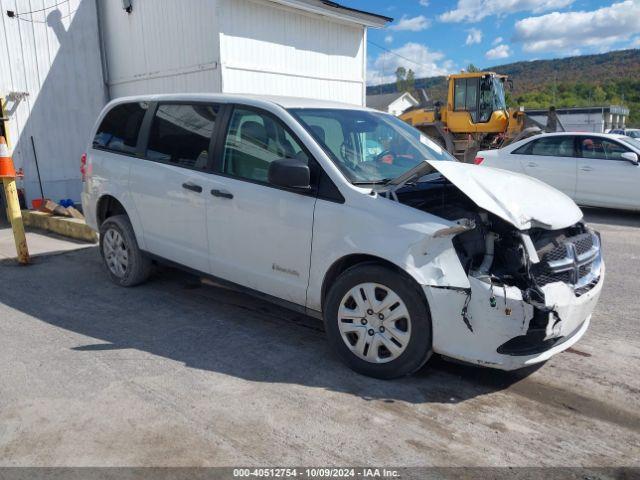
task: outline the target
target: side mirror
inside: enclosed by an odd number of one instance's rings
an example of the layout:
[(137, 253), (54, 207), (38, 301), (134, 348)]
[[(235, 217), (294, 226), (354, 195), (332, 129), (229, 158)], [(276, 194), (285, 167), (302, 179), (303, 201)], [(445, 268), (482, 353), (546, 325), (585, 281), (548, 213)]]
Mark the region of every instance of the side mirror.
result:
[(306, 164), (296, 159), (283, 158), (271, 162), (268, 171), (268, 180), (271, 184), (282, 187), (289, 188), (310, 189), (310, 169)]
[(634, 164), (634, 165), (638, 165), (639, 163), (639, 158), (637, 154), (633, 152), (625, 152), (621, 154), (621, 158), (630, 162)]

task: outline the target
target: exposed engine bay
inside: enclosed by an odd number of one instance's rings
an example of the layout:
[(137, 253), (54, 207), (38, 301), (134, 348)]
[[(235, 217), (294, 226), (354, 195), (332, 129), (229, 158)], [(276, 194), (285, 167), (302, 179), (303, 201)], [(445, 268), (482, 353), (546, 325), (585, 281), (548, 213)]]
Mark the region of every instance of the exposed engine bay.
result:
[[(555, 308), (546, 301), (543, 287), (558, 281), (570, 287), (575, 297), (581, 296), (598, 283), (600, 277), (601, 257), (599, 235), (580, 222), (566, 228), (555, 230), (536, 227), (528, 230), (520, 230), (498, 216), (479, 207), (457, 187), (437, 173), (425, 181), (406, 184), (391, 193), (393, 198), (401, 203), (456, 223), (461, 227), (451, 240), (463, 268), (469, 278), (474, 278), (490, 285), (487, 301), (494, 308), (496, 304), (494, 289), (514, 287), (521, 291), (522, 301), (533, 307), (534, 313), (526, 334), (501, 347), (505, 353), (512, 355), (525, 355), (537, 349), (547, 348), (551, 342), (558, 342), (558, 338), (550, 339), (550, 328), (562, 321)], [(473, 327), (467, 316), (468, 298), (461, 312), (461, 316), (468, 328), (473, 332)]]
[[(481, 209), (460, 190), (441, 176), (436, 180), (408, 185), (396, 193), (398, 201), (433, 215), (468, 226), (467, 230), (455, 236), (453, 242), (463, 267), (468, 275), (490, 279), (494, 284), (516, 286), (524, 291), (557, 281), (583, 286), (580, 280), (587, 276), (589, 264), (586, 260), (594, 261), (595, 254), (599, 252), (599, 236), (582, 223), (560, 230), (550, 230), (535, 228), (523, 232), (491, 213)], [(574, 246), (581, 268), (576, 278), (568, 269), (569, 265), (559, 265), (558, 261), (564, 258)]]

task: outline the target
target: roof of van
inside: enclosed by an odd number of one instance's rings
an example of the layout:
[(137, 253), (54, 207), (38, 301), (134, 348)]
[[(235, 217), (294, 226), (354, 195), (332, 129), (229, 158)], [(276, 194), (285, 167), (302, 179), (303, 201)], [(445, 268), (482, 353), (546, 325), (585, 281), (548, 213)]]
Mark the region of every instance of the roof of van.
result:
[(306, 98), (267, 95), (245, 94), (241, 94), (186, 93), (184, 94), (164, 94), (133, 96), (114, 99), (111, 103), (123, 103), (135, 101), (161, 101), (170, 102), (181, 101), (204, 102), (229, 103), (239, 103), (257, 106), (276, 105), (286, 109), (299, 108), (324, 109), (339, 109), (372, 110), (362, 106), (332, 101)]

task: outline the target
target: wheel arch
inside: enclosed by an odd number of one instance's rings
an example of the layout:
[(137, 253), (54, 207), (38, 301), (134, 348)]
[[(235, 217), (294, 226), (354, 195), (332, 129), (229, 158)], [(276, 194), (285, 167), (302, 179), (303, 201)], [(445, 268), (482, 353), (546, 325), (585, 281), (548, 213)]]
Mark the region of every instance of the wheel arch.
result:
[(130, 218), (130, 217), (123, 204), (115, 197), (109, 194), (103, 194), (97, 202), (96, 213), (96, 220), (98, 229), (106, 219), (112, 216), (123, 214)]
[(360, 265), (369, 264), (373, 264), (385, 266), (405, 277), (411, 280), (418, 289), (426, 304), (427, 301), (424, 292), (415, 278), (408, 273), (398, 265), (384, 258), (375, 255), (367, 254), (350, 254), (342, 257), (335, 261), (328, 269), (323, 279), (321, 290), (321, 301), (322, 311), (324, 311), (326, 298), (329, 290), (334, 281), (344, 272), (350, 268)]

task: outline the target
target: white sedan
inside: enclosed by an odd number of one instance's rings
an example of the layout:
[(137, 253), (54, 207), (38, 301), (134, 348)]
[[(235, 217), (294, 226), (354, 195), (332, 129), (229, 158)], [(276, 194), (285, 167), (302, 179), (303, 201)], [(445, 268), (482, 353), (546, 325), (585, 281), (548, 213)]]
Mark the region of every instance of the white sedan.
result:
[(565, 193), (580, 205), (635, 210), (640, 210), (640, 140), (623, 135), (572, 132), (542, 134), (519, 141), (500, 149), (478, 152), (474, 163), (523, 173), (540, 180)]

